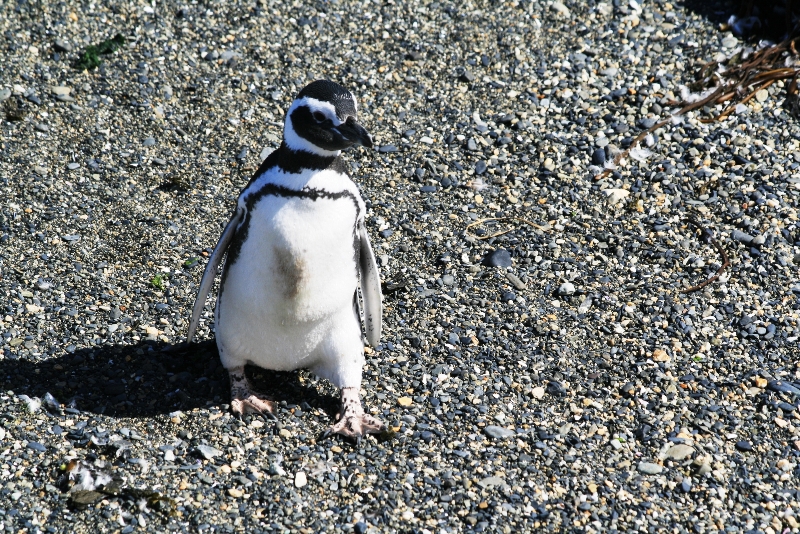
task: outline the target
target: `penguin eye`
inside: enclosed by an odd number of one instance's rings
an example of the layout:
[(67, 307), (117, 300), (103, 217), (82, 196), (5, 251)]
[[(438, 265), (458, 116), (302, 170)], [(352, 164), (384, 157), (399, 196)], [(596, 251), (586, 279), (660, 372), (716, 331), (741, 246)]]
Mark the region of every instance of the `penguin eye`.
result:
[(321, 112), (317, 111), (314, 111), (312, 115), (315, 120), (320, 123), (325, 121), (326, 120), (326, 116)]

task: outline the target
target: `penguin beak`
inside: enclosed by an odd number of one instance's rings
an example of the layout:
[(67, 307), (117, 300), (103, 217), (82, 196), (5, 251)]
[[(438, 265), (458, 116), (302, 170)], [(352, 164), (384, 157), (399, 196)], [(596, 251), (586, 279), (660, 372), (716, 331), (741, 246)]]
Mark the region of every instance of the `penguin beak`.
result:
[(373, 145), (373, 141), (371, 136), (367, 130), (362, 126), (352, 117), (348, 117), (345, 123), (341, 124), (337, 129), (342, 135), (344, 137), (355, 145), (360, 145), (370, 149)]

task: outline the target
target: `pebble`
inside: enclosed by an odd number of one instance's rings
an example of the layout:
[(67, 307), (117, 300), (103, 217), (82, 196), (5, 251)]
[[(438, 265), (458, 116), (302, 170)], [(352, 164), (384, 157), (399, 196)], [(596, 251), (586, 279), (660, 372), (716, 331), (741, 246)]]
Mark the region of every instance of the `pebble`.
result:
[(199, 453), (207, 460), (210, 460), (217, 456), (224, 454), (220, 450), (208, 445), (198, 445), (196, 448)]
[(494, 425), (489, 425), (484, 428), (484, 433), (488, 436), (495, 439), (502, 439), (514, 436), (516, 432), (510, 429)]
[(512, 266), (512, 259), (509, 251), (501, 248), (495, 250), (489, 251), (483, 259), (483, 265), (491, 267), (499, 267), (504, 268)]
[(739, 45), (739, 40), (734, 37), (729, 36), (722, 39), (722, 46), (726, 48), (734, 48)]
[(741, 440), (736, 443), (736, 448), (741, 451), (752, 451), (753, 448), (752, 443), (746, 440)]
[(591, 158), (593, 164), (601, 167), (605, 164), (606, 160), (606, 152), (604, 148), (598, 148), (593, 151)]
[(298, 471), (295, 475), (294, 482), (295, 487), (302, 488), (306, 486), (308, 482), (306, 474), (302, 471)]
[(570, 296), (574, 294), (576, 290), (575, 285), (569, 282), (565, 282), (559, 286), (558, 291), (559, 296)]
[(695, 452), (694, 448), (688, 445), (682, 444), (677, 444), (669, 448), (665, 453), (665, 457), (678, 461), (683, 460), (691, 456)]
[(66, 40), (60, 39), (56, 39), (53, 45), (55, 50), (59, 52), (72, 52), (72, 47)]
[(565, 17), (570, 17), (571, 13), (569, 9), (567, 8), (565, 4), (558, 0), (555, 0), (551, 5), (551, 9), (556, 12)]
[(731, 233), (731, 238), (736, 241), (746, 244), (746, 245), (752, 243), (754, 237), (747, 234), (739, 230), (733, 230)]
[(663, 470), (663, 466), (654, 463), (642, 461), (643, 462), (639, 462), (637, 467), (638, 471), (645, 474), (654, 475), (660, 474)]
[(30, 441), (26, 444), (27, 448), (31, 449), (37, 452), (44, 452), (48, 449), (42, 444), (38, 442), (34, 441)]

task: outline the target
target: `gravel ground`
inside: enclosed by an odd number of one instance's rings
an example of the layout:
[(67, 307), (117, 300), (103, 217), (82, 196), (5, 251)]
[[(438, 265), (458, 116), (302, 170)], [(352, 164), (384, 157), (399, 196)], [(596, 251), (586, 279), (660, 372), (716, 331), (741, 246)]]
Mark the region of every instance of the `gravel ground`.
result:
[[(617, 151), (669, 112), (698, 64), (744, 45), (697, 12), (664, 1), (628, 2), (295, 2), (291, 9), (278, 2), (114, 2), (112, 7), (69, 1), (9, 3), (0, 14), (0, 198), (0, 524), (7, 532), (239, 532), (492, 532), (549, 531), (798, 532), (800, 429), (799, 298), (800, 128), (784, 107), (785, 89), (777, 82), (721, 123), (703, 124), (693, 112), (645, 140), (639, 152), (600, 181), (594, 178)], [(189, 315), (205, 263), (239, 192), (267, 152), (279, 143), (284, 111), (302, 85), (325, 76), (352, 88), (379, 149), (345, 154), (370, 206), (368, 223), (385, 282), (384, 344), (369, 351), (363, 386), (365, 407), (392, 425), (395, 436), (352, 443), (318, 439), (338, 406), (334, 388), (308, 373), (251, 372), (282, 401), (278, 423), (230, 417), (227, 379), (216, 354), (209, 306), (196, 345), (184, 344)], [(127, 43), (90, 72), (72, 68), (84, 48), (120, 33)], [(697, 292), (680, 293), (716, 273), (723, 258), (688, 216), (714, 235), (732, 263), (720, 279)], [(704, 11), (724, 20), (726, 5), (705, 4)]]

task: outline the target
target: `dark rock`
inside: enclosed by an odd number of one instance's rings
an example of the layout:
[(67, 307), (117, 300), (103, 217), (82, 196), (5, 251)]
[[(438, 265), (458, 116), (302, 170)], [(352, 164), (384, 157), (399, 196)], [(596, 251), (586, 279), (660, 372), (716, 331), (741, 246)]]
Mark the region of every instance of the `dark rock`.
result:
[(512, 259), (510, 253), (504, 249), (498, 249), (489, 252), (484, 258), (482, 263), (487, 266), (494, 267), (501, 267), (503, 268), (512, 266)]

